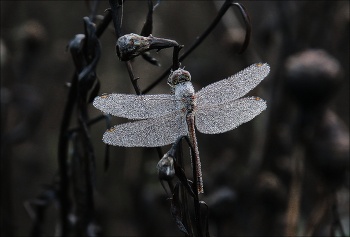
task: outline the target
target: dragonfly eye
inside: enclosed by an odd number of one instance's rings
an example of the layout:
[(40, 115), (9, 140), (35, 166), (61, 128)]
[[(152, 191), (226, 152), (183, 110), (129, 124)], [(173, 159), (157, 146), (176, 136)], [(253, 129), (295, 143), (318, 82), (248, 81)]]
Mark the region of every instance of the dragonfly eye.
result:
[(191, 81), (191, 76), (189, 72), (185, 70), (181, 69), (176, 69), (178, 70), (173, 71), (170, 75), (168, 79), (168, 83), (170, 86), (174, 86), (183, 82), (190, 81)]

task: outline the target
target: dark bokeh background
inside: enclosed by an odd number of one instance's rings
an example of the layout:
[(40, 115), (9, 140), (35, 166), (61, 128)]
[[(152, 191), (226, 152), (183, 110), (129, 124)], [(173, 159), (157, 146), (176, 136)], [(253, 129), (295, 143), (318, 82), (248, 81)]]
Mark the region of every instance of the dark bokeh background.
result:
[[(268, 109), (250, 122), (224, 134), (216, 135), (197, 134), (204, 178), (205, 192), (202, 198), (210, 207), (210, 228), (212, 235), (282, 235), (288, 228), (294, 205), (301, 207), (296, 232), (304, 235), (310, 230), (316, 235), (329, 235), (333, 218), (328, 200), (334, 193), (337, 198), (339, 217), (347, 235), (349, 235), (349, 48), (349, 1), (242, 1), (250, 15), (253, 29), (250, 47), (242, 55), (236, 54), (243, 40), (245, 31), (239, 11), (234, 8), (230, 9), (221, 22), (202, 44), (181, 64), (190, 72), (196, 91), (208, 84), (225, 78), (254, 63), (269, 62), (272, 73), (248, 95), (257, 95), (267, 100)], [(84, 1), (1, 1), (1, 132), (2, 136), (1, 179), (1, 191), (6, 192), (1, 201), (1, 220), (12, 220), (14, 235), (28, 236), (32, 227), (31, 212), (27, 204), (41, 193), (43, 184), (50, 184), (57, 175), (57, 148), (59, 129), (68, 90), (66, 86), (75, 70), (70, 54), (64, 50), (75, 34), (83, 33), (83, 16), (89, 16), (90, 12)], [(156, 150), (151, 148), (126, 148), (112, 147), (110, 166), (106, 173), (103, 169), (104, 145), (100, 139), (106, 128), (104, 122), (92, 126), (90, 131), (96, 153), (97, 175), (95, 195), (96, 223), (103, 235), (181, 235), (170, 215), (170, 203), (158, 180), (155, 167), (158, 161)], [(183, 45), (185, 51), (213, 20), (223, 1), (162, 1), (154, 13), (153, 36), (172, 39)], [(114, 29), (111, 24), (101, 37), (102, 55), (96, 71), (102, 83), (100, 93), (134, 93), (125, 66), (116, 56)], [(140, 77), (140, 87), (144, 88), (152, 82), (171, 64), (172, 49), (150, 53), (160, 61), (161, 67), (152, 66), (139, 57), (132, 61), (135, 76)], [(126, 1), (123, 10), (123, 33), (140, 33), (148, 10), (146, 1)], [(309, 69), (317, 75), (326, 75), (330, 71), (333, 76), (315, 77), (304, 92), (301, 88), (310, 79), (295, 75), (305, 66), (321, 58), (310, 51), (306, 51), (307, 59), (297, 55), (293, 62), (286, 63), (290, 56), (309, 49), (322, 49), (335, 59), (325, 57), (323, 66)], [(53, 203), (47, 211), (43, 230), (46, 235), (54, 235), (57, 222), (57, 204)], [(295, 157), (301, 157), (302, 179), (295, 178)], [(168, 93), (169, 88), (164, 81), (149, 93)], [(108, 1), (101, 1), (97, 13), (101, 16), (109, 6)], [(91, 105), (89, 113), (93, 118), (101, 113)], [(9, 133), (13, 136), (10, 143), (3, 140)], [(112, 123), (117, 124), (126, 120), (113, 118)], [(190, 170), (190, 160), (185, 153), (187, 169)], [(333, 64), (334, 60), (341, 66), (339, 73)]]

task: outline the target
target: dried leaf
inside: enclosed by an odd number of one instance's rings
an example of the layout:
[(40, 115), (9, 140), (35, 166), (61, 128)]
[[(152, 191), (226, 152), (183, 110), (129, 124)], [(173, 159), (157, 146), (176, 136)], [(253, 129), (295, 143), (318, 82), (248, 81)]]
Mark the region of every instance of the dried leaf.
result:
[(174, 220), (176, 221), (177, 225), (181, 231), (187, 235), (188, 235), (188, 233), (183, 223), (182, 222), (182, 204), (180, 203), (179, 196), (179, 182), (178, 182), (175, 187), (174, 190), (173, 197), (171, 200), (171, 214)]

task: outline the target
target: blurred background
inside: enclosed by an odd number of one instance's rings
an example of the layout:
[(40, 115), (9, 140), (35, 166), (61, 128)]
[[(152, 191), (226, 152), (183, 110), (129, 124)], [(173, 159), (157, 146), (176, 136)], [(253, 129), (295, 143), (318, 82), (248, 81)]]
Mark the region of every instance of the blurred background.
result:
[[(213, 236), (280, 235), (295, 233), (299, 235), (349, 235), (349, 1), (241, 1), (249, 13), (252, 24), (251, 44), (243, 54), (237, 54), (244, 40), (245, 28), (238, 8), (231, 7), (218, 25), (202, 44), (180, 64), (190, 72), (196, 90), (216, 81), (226, 78), (254, 63), (268, 62), (272, 71), (249, 95), (259, 96), (267, 101), (267, 110), (251, 121), (227, 133), (215, 135), (197, 134), (202, 164), (205, 194), (200, 197), (210, 206), (210, 232)], [(1, 1), (1, 208), (1, 230), (3, 235), (29, 236), (33, 228), (34, 213), (31, 203), (57, 178), (58, 166), (57, 158), (59, 130), (74, 68), (73, 60), (66, 47), (76, 34), (84, 34), (83, 16), (90, 16), (92, 2), (78, 1)], [(101, 140), (106, 128), (105, 121), (89, 127), (96, 158), (96, 178), (94, 198), (96, 232), (102, 235), (157, 236), (183, 235), (170, 215), (170, 202), (158, 179), (156, 168), (159, 159), (155, 148), (131, 148), (111, 147), (109, 170), (103, 171), (105, 146)], [(175, 40), (184, 47), (180, 55), (202, 34), (216, 16), (224, 1), (162, 1), (153, 12), (153, 36)], [(96, 70), (101, 83), (99, 94), (116, 92), (135, 94), (124, 63), (118, 60), (115, 50), (116, 39), (112, 22), (100, 38), (102, 53)], [(131, 62), (141, 90), (154, 82), (172, 62), (172, 48), (150, 53), (162, 65), (157, 67), (138, 57)], [(140, 33), (148, 11), (147, 1), (125, 1), (123, 9), (122, 33)], [(43, 235), (55, 235), (59, 214), (57, 201), (53, 201), (46, 210), (42, 225)], [(170, 93), (165, 80), (147, 94)], [(110, 7), (108, 1), (100, 1), (96, 15), (105, 15), (104, 10)], [(191, 178), (189, 153), (185, 148), (185, 164), (188, 177)], [(92, 119), (102, 113), (89, 104), (89, 115)], [(112, 125), (127, 121), (119, 118), (112, 118)], [(72, 128), (78, 123), (73, 115)], [(171, 147), (163, 147), (164, 154)]]

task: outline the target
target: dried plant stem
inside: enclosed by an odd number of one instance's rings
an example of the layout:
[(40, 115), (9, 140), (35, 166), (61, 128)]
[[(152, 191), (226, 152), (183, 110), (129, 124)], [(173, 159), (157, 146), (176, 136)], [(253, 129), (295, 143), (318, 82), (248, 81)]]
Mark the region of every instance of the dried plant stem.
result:
[(193, 236), (193, 230), (192, 228), (190, 216), (188, 204), (187, 193), (183, 185), (180, 186), (181, 194), (181, 198), (183, 206), (184, 211), (183, 220), (184, 225), (189, 234), (189, 236)]
[(178, 69), (180, 66), (179, 55), (179, 51), (183, 48), (182, 44), (181, 46), (175, 46), (173, 52), (173, 62), (172, 69), (173, 71)]
[(142, 93), (142, 92), (137, 82), (138, 78), (135, 78), (133, 71), (132, 66), (130, 61), (126, 61), (125, 63), (128, 71), (131, 82), (137, 95), (141, 95)]
[(243, 18), (249, 27), (247, 31), (246, 39), (245, 40), (244, 47), (241, 51), (245, 49), (249, 43), (249, 37), (247, 43), (247, 35), (250, 36), (251, 29), (250, 26), (250, 19), (243, 5), (237, 3), (233, 3), (233, 0), (226, 0), (221, 8), (218, 13), (216, 17), (211, 24), (204, 32), (190, 47), (180, 58), (180, 62), (186, 58), (189, 54), (199, 46), (202, 42), (211, 32), (221, 20), (221, 19), (225, 14), (228, 9), (233, 5), (237, 6), (240, 8), (241, 12), (245, 12), (246, 14), (247, 15)]
[[(188, 205), (187, 194), (186, 190), (183, 184), (180, 185), (180, 186), (182, 205), (183, 203), (183, 212), (184, 210), (183, 217), (183, 222), (185, 227), (187, 231), (191, 237), (193, 236), (193, 231), (191, 222), (189, 209)], [(177, 161), (182, 168), (185, 173), (185, 168), (183, 160), (183, 146), (181, 140), (178, 145), (178, 148), (176, 153), (177, 155)], [(186, 137), (185, 137), (186, 139), (188, 138)]]
[(112, 17), (114, 25), (116, 31), (116, 35), (118, 39), (122, 34), (121, 32), (122, 14), (123, 0), (109, 0), (109, 3), (111, 7)]
[(94, 22), (95, 20), (98, 7), (100, 1), (98, 0), (94, 0), (94, 1), (91, 11), (89, 18), (91, 22)]
[(300, 205), (302, 190), (302, 186), (304, 170), (304, 164), (303, 149), (296, 147), (295, 153), (292, 157), (294, 164), (293, 174), (291, 188), (290, 188), (288, 204), (287, 211), (287, 223), (286, 227), (285, 236), (295, 236), (297, 231), (297, 226), (299, 218), (300, 210)]
[[(69, 189), (69, 182), (67, 162), (68, 158), (68, 146), (69, 138), (67, 134), (75, 105), (76, 106), (78, 91), (78, 74), (79, 74), (76, 70), (73, 75), (71, 86), (69, 90), (68, 99), (66, 103), (62, 120), (60, 127), (60, 132), (58, 146), (58, 166), (60, 178), (59, 183), (60, 220), (61, 224), (61, 236), (67, 236), (68, 232), (69, 225), (68, 220), (68, 215), (70, 207), (70, 202), (68, 197)], [(100, 37), (103, 33), (112, 19), (110, 11), (106, 15), (97, 28), (96, 32), (96, 36)]]
[(313, 209), (310, 215), (309, 221), (308, 222), (306, 226), (305, 235), (306, 236), (313, 236), (314, 233), (320, 224), (328, 208), (328, 204), (329, 202), (327, 198), (324, 198), (318, 202)]
[(72, 83), (69, 91), (68, 100), (66, 104), (61, 124), (60, 131), (58, 147), (58, 161), (60, 180), (59, 198), (60, 202), (60, 211), (61, 231), (60, 236), (67, 236), (68, 232), (68, 213), (70, 205), (70, 202), (68, 198), (69, 185), (68, 170), (67, 164), (68, 154), (68, 145), (69, 139), (67, 133), (75, 104), (77, 97), (78, 73), (75, 72), (73, 76)]

